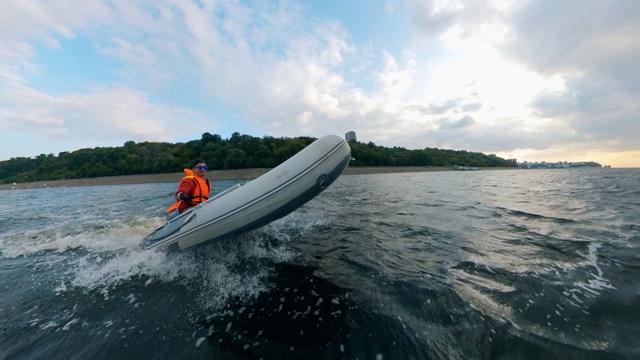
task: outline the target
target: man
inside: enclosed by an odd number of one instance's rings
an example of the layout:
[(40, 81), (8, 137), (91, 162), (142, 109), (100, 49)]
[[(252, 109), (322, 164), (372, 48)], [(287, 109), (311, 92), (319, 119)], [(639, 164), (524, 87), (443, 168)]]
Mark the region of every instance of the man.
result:
[(187, 209), (207, 200), (209, 197), (211, 190), (211, 185), (209, 180), (205, 177), (207, 169), (207, 165), (202, 160), (196, 160), (192, 169), (184, 169), (186, 176), (181, 179), (177, 190), (174, 196), (177, 202), (175, 203), (166, 210), (167, 214), (167, 220), (170, 220), (178, 215)]

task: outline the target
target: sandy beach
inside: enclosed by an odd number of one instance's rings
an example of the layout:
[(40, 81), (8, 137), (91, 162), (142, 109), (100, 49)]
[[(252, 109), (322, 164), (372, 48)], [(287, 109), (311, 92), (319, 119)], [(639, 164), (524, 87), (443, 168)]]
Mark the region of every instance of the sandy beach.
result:
[[(153, 174), (103, 177), (28, 182), (11, 184), (0, 184), (0, 190), (45, 188), (108, 185), (169, 182), (174, 182), (177, 184), (184, 175), (184, 173), (181, 172), (177, 173)], [(452, 171), (454, 170), (448, 167), (348, 167), (342, 175), (375, 174), (393, 173), (420, 172)], [(246, 180), (255, 179), (271, 169), (241, 169), (239, 170), (213, 170), (208, 172), (207, 177), (213, 180)], [(518, 168), (481, 168), (478, 170), (495, 170), (506, 169), (515, 170)]]

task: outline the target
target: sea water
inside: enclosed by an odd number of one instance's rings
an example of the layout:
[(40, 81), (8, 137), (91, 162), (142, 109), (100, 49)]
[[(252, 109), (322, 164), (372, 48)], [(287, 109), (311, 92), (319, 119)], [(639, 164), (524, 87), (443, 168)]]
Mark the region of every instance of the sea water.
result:
[[(168, 183), (0, 191), (0, 359), (225, 358), (466, 359), (640, 359), (640, 169), (589, 169), (433, 172), (343, 176), (319, 196), (286, 217), (248, 234), (181, 252), (147, 251), (138, 248), (142, 238), (164, 223), (164, 209), (171, 203), (176, 184)], [(214, 192), (219, 192), (236, 182), (213, 180)]]

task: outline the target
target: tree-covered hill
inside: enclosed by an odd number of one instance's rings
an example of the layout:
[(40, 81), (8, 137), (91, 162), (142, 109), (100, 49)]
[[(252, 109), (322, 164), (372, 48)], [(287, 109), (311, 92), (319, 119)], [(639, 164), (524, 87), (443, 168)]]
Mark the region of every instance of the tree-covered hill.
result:
[[(79, 150), (71, 152), (61, 152), (56, 156), (52, 154), (42, 154), (34, 158), (19, 157), (0, 162), (0, 183), (5, 183), (123, 175), (165, 173), (180, 172), (183, 168), (190, 167), (193, 160), (202, 159), (213, 170), (275, 167), (297, 153), (316, 139), (311, 137), (281, 138), (266, 136), (261, 138), (235, 133), (228, 139), (222, 139), (220, 135), (206, 133), (199, 139), (183, 143), (136, 142), (128, 141), (121, 147), (105, 147)], [(386, 148), (370, 142), (366, 144), (353, 141), (350, 144), (354, 159), (349, 166), (451, 166), (455, 165), (479, 167), (516, 167), (516, 162), (494, 156), (473, 152), (427, 148), (420, 150), (410, 150), (398, 147)]]

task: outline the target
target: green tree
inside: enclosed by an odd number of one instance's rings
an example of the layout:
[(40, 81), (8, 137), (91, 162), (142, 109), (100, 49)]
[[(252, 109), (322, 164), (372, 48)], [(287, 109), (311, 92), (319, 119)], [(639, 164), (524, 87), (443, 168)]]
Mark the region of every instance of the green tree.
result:
[(246, 156), (246, 153), (242, 150), (233, 148), (228, 150), (227, 159), (226, 157), (224, 168), (227, 169), (239, 169), (243, 168)]
[(140, 174), (144, 173), (144, 163), (142, 159), (139, 155), (135, 154), (130, 154), (125, 158), (124, 163), (127, 170), (127, 174)]
[(154, 173), (164, 173), (168, 172), (175, 171), (176, 167), (176, 162), (175, 158), (171, 155), (163, 151), (156, 159), (154, 163), (154, 167), (153, 169)]
[(271, 168), (276, 166), (272, 153), (269, 148), (265, 145), (261, 145), (254, 154), (255, 161), (255, 168)]
[[(287, 160), (313, 142), (316, 138), (306, 137), (289, 138), (266, 136), (259, 138), (234, 132), (230, 139), (223, 139), (218, 135), (205, 132), (200, 139), (176, 144), (156, 142), (142, 142), (128, 141), (121, 147), (107, 147), (77, 150), (72, 152), (60, 152), (57, 157), (52, 154), (41, 154), (33, 158), (20, 157), (0, 162), (0, 183), (87, 177), (152, 173), (177, 172), (184, 168), (191, 168), (193, 159), (200, 158), (207, 162), (210, 169), (236, 169), (252, 167), (265, 168), (274, 167)], [(410, 150), (399, 147), (387, 148), (371, 143), (350, 142), (352, 156), (356, 159), (349, 166), (516, 166), (515, 161), (506, 160), (493, 155), (488, 156), (481, 153), (467, 151), (426, 148), (419, 150)], [(594, 162), (591, 166), (601, 166)]]

